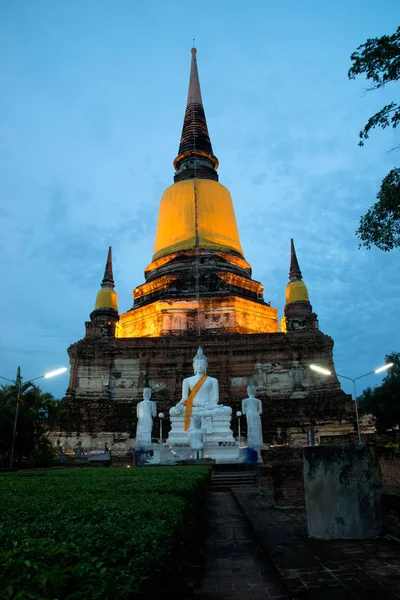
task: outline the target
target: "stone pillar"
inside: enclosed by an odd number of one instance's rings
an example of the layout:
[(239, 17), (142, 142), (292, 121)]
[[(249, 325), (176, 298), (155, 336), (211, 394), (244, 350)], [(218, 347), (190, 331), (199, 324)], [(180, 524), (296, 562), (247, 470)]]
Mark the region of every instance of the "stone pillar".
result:
[(363, 444), (346, 444), (305, 447), (303, 453), (303, 468), (308, 530), (309, 537), (324, 539), (362, 539), (378, 536), (382, 529), (381, 495), (382, 483), (379, 462), (373, 449)]

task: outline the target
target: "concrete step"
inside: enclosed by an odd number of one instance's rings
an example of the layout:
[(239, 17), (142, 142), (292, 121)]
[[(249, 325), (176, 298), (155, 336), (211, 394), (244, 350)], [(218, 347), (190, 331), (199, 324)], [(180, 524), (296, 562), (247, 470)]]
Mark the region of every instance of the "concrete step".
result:
[(213, 472), (211, 478), (211, 485), (212, 489), (229, 489), (233, 487), (254, 487), (256, 483), (257, 475), (256, 471), (240, 471), (234, 472), (230, 471), (226, 472), (223, 472)]

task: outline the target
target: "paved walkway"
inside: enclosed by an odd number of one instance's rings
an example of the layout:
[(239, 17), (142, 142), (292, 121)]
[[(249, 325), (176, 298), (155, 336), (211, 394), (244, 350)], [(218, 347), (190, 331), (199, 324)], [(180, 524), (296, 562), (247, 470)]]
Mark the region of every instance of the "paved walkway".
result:
[(200, 583), (200, 587), (194, 591), (194, 597), (206, 600), (260, 600), (269, 599), (290, 600), (291, 596), (287, 593), (273, 565), (266, 559), (254, 533), (242, 513), (235, 498), (231, 492), (210, 492), (208, 501), (209, 515), (209, 531), (206, 543), (204, 569)]
[(392, 600), (400, 598), (400, 543), (383, 537), (371, 540), (343, 540), (325, 541), (309, 539), (307, 535), (305, 509), (280, 510), (273, 507), (269, 499), (259, 495), (254, 491), (243, 491), (236, 489), (234, 494), (266, 553), (272, 560), (289, 590), (291, 597), (318, 600), (344, 600), (356, 598), (366, 600)]

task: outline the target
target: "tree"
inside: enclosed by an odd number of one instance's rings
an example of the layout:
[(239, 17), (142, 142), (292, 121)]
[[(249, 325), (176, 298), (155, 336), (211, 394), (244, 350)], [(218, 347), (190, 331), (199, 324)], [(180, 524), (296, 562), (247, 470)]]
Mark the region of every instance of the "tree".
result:
[[(369, 250), (373, 245), (384, 251), (389, 251), (400, 246), (400, 168), (393, 168), (383, 180), (381, 187), (377, 195), (377, 201), (360, 220), (360, 225), (356, 233), (361, 241), (360, 246), (364, 246)], [(349, 79), (355, 79), (356, 75), (364, 74), (371, 84), (367, 91), (376, 90), (384, 88), (386, 84), (400, 79), (400, 26), (392, 36), (385, 35), (379, 38), (369, 39), (356, 50), (350, 57), (353, 64), (348, 73)], [(400, 122), (400, 105), (393, 102), (384, 107), (370, 118), (359, 134), (360, 140), (358, 145), (363, 146), (371, 131), (378, 127), (382, 128), (391, 127), (396, 129)], [(395, 149), (399, 149), (399, 145)]]
[(388, 370), (386, 376), (384, 377), (382, 385), (365, 389), (360, 397), (361, 408), (366, 412), (372, 413), (376, 418), (376, 427), (378, 432), (384, 432), (400, 425), (400, 352), (394, 352), (385, 356), (385, 363), (394, 363), (392, 368)]
[(14, 457), (16, 462), (20, 462), (24, 459), (30, 464), (35, 465), (42, 464), (52, 452), (52, 446), (48, 439), (48, 435), (51, 430), (53, 423), (59, 419), (62, 410), (51, 394), (42, 392), (39, 387), (28, 382), (24, 384), (17, 382), (13, 385), (1, 386), (0, 391), (0, 466), (4, 468), (9, 466), (11, 448), (12, 443), (17, 400), (19, 403), (19, 407), (15, 440)]

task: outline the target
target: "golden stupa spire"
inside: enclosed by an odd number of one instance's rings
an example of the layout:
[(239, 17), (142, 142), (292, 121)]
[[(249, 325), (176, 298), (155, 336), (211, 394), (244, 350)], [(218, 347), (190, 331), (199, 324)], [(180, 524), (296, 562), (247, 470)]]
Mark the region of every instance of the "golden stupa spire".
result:
[(297, 258), (293, 239), (290, 240), (291, 251), (291, 255), (289, 277), (289, 282), (286, 288), (286, 305), (296, 302), (309, 302), (308, 290), (305, 284), (302, 280), (302, 275)]
[(104, 275), (101, 285), (101, 288), (97, 295), (94, 310), (109, 309), (116, 311), (118, 314), (118, 298), (117, 294), (114, 290), (114, 284), (112, 260), (112, 247), (110, 246), (108, 250), (107, 258)]
[(189, 83), (189, 87), (187, 101), (187, 106), (193, 103), (203, 104), (202, 99), (199, 79), (196, 56), (198, 50), (193, 46), (191, 50), (192, 57), (191, 62), (191, 67)]
[(203, 104), (200, 86), (196, 56), (198, 51), (193, 47), (191, 50), (191, 64), (187, 102), (178, 155), (174, 161), (174, 167), (176, 171), (174, 181), (176, 182), (196, 177), (200, 179), (210, 179), (218, 182), (218, 175), (216, 171), (218, 167), (218, 161), (213, 152), (207, 125)]
[(301, 280), (302, 276), (300, 268), (298, 262), (294, 245), (293, 239), (290, 240), (291, 244), (291, 258), (289, 275), (289, 279), (290, 281), (294, 281)]
[(161, 200), (154, 248), (153, 261), (168, 255), (185, 250), (213, 249), (217, 251), (230, 252), (243, 257), (232, 200), (229, 191), (218, 183), (218, 175), (216, 171), (218, 161), (213, 153), (203, 106), (196, 58), (197, 50), (192, 47), (188, 97), (178, 155), (174, 162), (176, 172), (174, 178), (175, 183), (165, 191)]

